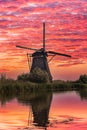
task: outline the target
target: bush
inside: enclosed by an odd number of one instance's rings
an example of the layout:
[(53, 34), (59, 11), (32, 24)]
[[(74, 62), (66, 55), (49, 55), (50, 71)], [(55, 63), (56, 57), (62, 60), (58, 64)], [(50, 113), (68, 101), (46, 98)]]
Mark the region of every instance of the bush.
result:
[(79, 82), (86, 83), (87, 83), (87, 75), (81, 75), (79, 79)]
[(3, 72), (0, 76), (0, 81), (5, 81), (6, 79), (6, 74), (4, 73)]
[(24, 73), (20, 75), (17, 77), (17, 80), (28, 81), (29, 81), (29, 74), (28, 73), (24, 74)]
[(29, 75), (28, 73), (24, 74), (24, 73), (18, 76), (17, 79), (17, 80), (28, 81), (38, 83), (44, 83), (49, 82), (48, 72), (47, 74), (47, 72), (40, 69), (40, 68), (37, 67), (34, 69), (33, 70)]
[(44, 83), (49, 82), (49, 77), (47, 72), (40, 69), (41, 68), (36, 67), (29, 75), (29, 81), (39, 83)]

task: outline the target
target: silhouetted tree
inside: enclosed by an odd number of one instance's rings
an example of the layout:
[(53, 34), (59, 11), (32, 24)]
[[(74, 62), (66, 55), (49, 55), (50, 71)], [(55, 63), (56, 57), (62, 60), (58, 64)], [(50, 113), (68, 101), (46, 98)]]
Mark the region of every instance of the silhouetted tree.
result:
[(29, 74), (27, 72), (26, 74), (24, 73), (20, 75), (17, 77), (17, 80), (28, 81), (29, 81)]
[(45, 83), (49, 81), (48, 73), (47, 72), (40, 69), (40, 68), (37, 67), (34, 69), (33, 70), (29, 75), (28, 73), (24, 74), (24, 73), (18, 76), (17, 79), (17, 80), (28, 81), (39, 83)]
[(79, 81), (83, 83), (87, 83), (87, 75), (83, 74), (85, 75), (81, 75), (79, 79)]
[(5, 81), (6, 79), (6, 74), (5, 73), (1, 73), (0, 79), (1, 81)]
[(49, 82), (48, 72), (47, 74), (47, 72), (40, 69), (41, 68), (36, 67), (29, 75), (29, 80), (32, 82), (40, 83)]

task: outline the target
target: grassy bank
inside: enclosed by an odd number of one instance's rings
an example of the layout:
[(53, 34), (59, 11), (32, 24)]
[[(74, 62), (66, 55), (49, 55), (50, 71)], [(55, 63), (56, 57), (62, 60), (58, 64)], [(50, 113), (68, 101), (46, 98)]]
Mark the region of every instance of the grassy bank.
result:
[(35, 99), (39, 100), (39, 98), (43, 100), (43, 98), (45, 98), (52, 95), (53, 92), (61, 93), (62, 92), (71, 91), (75, 91), (79, 94), (82, 99), (87, 99), (87, 84), (86, 84), (71, 82), (67, 81), (69, 82), (60, 81), (56, 80), (58, 81), (54, 81), (51, 83), (43, 83), (39, 84), (26, 81), (27, 82), (21, 81), (9, 80), (5, 80), (1, 81), (0, 79), (0, 101), (3, 106), (7, 101), (9, 101), (15, 98), (20, 102), (22, 102), (26, 101), (26, 103), (34, 99), (35, 101)]
[[(28, 78), (29, 74), (23, 74), (19, 76), (18, 76), (17, 80), (10, 79), (6, 79), (6, 75), (2, 74), (0, 80), (0, 93), (8, 93), (15, 92), (13, 93), (17, 94), (25, 92), (27, 93), (28, 92), (39, 91), (43, 90), (55, 92), (58, 91), (64, 91), (79, 90), (83, 89), (87, 90), (87, 75), (81, 75), (77, 81), (66, 81), (56, 80), (52, 82), (48, 82), (50, 81), (46, 79), (48, 79), (47, 77), (47, 73), (45, 73), (41, 70), (36, 69), (33, 71), (36, 71), (32, 74), (31, 78), (32, 80), (29, 80), (30, 79), (29, 76)], [(33, 83), (35, 82), (36, 80), (36, 83)], [(31, 81), (33, 82), (29, 82)], [(34, 82), (33, 81), (34, 80)]]
[(67, 91), (76, 90), (83, 89), (87, 89), (87, 84), (79, 83), (72, 82), (66, 81), (68, 82), (63, 81), (59, 81), (59, 80), (54, 81), (51, 83), (43, 83), (39, 84), (41, 83), (37, 84), (39, 83), (34, 83), (27, 81), (26, 82), (22, 81), (8, 80), (3, 80), (5, 81), (0, 81), (0, 93), (5, 93), (3, 92), (9, 93), (13, 91), (15, 93), (30, 92), (44, 90), (46, 89), (48, 91), (58, 91), (56, 90), (65, 91), (63, 90)]

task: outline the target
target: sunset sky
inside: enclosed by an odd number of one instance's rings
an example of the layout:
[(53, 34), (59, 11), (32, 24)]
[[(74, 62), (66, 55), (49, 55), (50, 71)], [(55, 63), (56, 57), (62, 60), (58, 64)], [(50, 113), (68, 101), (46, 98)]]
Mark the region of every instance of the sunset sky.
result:
[(32, 52), (34, 51), (17, 48), (16, 49), (16, 45), (20, 45), (29, 47), (34, 48), (41, 48), (42, 46), (42, 36), (43, 38), (42, 31), (42, 23), (45, 22), (46, 24), (46, 49), (49, 50), (58, 52), (68, 54), (72, 56), (72, 58), (71, 58), (56, 56), (49, 64), (53, 79), (74, 80), (78, 79), (80, 74), (87, 74), (87, 1), (85, 0), (0, 0), (0, 73), (6, 73), (7, 77), (10, 78), (16, 78), (19, 74), (28, 72), (28, 66), (26, 53), (34, 53)]

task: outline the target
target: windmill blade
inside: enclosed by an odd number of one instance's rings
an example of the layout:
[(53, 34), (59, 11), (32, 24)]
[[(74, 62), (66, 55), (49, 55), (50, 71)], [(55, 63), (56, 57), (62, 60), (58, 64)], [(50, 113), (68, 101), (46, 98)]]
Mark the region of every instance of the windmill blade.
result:
[(16, 47), (26, 49), (37, 51), (38, 49), (25, 47), (24, 46), (16, 45)]
[(59, 53), (53, 51), (49, 51), (46, 53), (54, 54), (55, 55), (59, 55), (68, 57), (72, 57), (70, 55)]
[(45, 22), (43, 22), (43, 47), (45, 51)]

